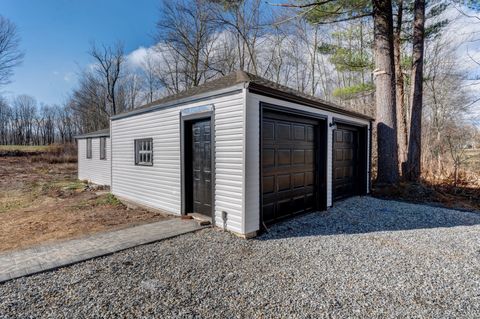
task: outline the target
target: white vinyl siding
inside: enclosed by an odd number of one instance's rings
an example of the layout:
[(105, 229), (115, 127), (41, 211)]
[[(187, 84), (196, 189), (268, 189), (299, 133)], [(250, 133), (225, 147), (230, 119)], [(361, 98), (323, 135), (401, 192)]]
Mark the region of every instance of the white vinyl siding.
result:
[(91, 138), (92, 147), (91, 148), (91, 158), (87, 158), (87, 139), (85, 138), (78, 139), (78, 180), (86, 180), (92, 183), (100, 185), (110, 185), (111, 169), (110, 158), (111, 160), (110, 151), (110, 139), (106, 138), (105, 148), (106, 146), (106, 160), (100, 160), (100, 138)]
[[(170, 107), (111, 121), (112, 151), (112, 192), (116, 195), (152, 208), (179, 215), (181, 211), (181, 165), (180, 110), (199, 106), (212, 105), (214, 110), (214, 156), (215, 173), (213, 177), (214, 183), (214, 195), (215, 221), (217, 226), (223, 227), (222, 212), (227, 212), (227, 229), (239, 233), (243, 233), (242, 217), (244, 212), (243, 184), (244, 128), (244, 89), (242, 92), (179, 106)], [(152, 138), (154, 166), (141, 166), (135, 165), (134, 139)]]
[[(246, 208), (245, 229), (245, 233), (257, 231), (260, 227), (259, 223), (260, 219), (260, 175), (260, 144), (259, 140), (260, 136), (259, 127), (260, 123), (259, 112), (260, 102), (264, 102), (285, 107), (328, 116), (328, 123), (331, 123), (334, 117), (363, 125), (369, 125), (369, 121), (339, 114), (273, 98), (263, 96), (247, 92), (246, 97), (247, 104), (246, 123), (246, 140), (248, 141), (246, 151), (246, 179), (245, 183), (246, 195)], [(329, 125), (328, 129), (327, 146), (327, 206), (332, 206), (332, 129)], [(367, 184), (370, 177), (368, 175)], [(369, 139), (366, 144), (369, 145)], [(367, 193), (369, 191), (367, 185)]]

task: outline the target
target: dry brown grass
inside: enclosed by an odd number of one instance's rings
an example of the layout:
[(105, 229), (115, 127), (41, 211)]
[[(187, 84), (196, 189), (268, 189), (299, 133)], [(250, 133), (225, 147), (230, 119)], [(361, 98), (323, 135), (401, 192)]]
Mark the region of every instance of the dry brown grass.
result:
[(373, 187), (372, 194), (377, 197), (389, 199), (399, 200), (417, 203), (436, 204), (449, 208), (458, 209), (464, 209), (474, 211), (480, 211), (480, 187), (474, 185), (470, 183), (461, 183), (454, 186), (448, 179), (440, 183), (437, 179), (434, 183), (424, 179), (421, 183), (415, 183), (401, 182), (398, 186), (390, 187), (383, 187), (379, 188)]
[(155, 212), (151, 212), (141, 209), (128, 209), (111, 195), (105, 192), (99, 193), (85, 189), (85, 184), (76, 179), (76, 163), (59, 163), (51, 164), (48, 157), (34, 156), (0, 157), (0, 251), (23, 248), (41, 243), (76, 237), (97, 232), (128, 227), (134, 225), (161, 220), (168, 217)]
[(30, 161), (41, 162), (46, 162), (51, 164), (60, 163), (75, 163), (77, 160), (77, 152), (75, 144), (53, 144), (46, 146), (37, 146), (15, 145), (0, 145), (0, 157), (29, 157)]

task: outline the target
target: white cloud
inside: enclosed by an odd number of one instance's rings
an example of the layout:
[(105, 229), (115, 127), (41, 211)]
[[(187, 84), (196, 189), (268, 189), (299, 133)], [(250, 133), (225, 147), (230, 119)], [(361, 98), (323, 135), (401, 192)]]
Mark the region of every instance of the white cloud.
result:
[[(478, 16), (478, 13), (464, 7), (450, 5), (448, 9), (443, 13), (440, 19), (448, 19), (449, 23), (441, 33), (442, 41), (450, 47), (455, 55), (456, 63), (458, 66), (457, 71), (464, 73), (467, 77), (471, 79), (464, 82), (465, 89), (470, 93), (473, 101), (480, 97), (480, 80), (474, 80), (480, 76), (480, 67), (475, 61), (480, 62), (480, 20), (469, 16)], [(473, 123), (480, 124), (480, 101), (471, 106), (467, 119)]]
[(150, 56), (156, 63), (160, 63), (161, 59), (160, 54), (158, 50), (159, 45), (155, 45), (148, 48), (142, 46), (138, 48), (126, 55), (126, 61), (128, 66), (134, 69), (139, 69), (143, 68), (143, 65), (146, 59)]
[(148, 53), (151, 49), (152, 48), (146, 48), (142, 46), (141, 46), (127, 55), (126, 60), (129, 65), (133, 67), (140, 67), (142, 63), (145, 59)]
[(63, 76), (63, 80), (66, 82), (70, 82), (74, 80), (75, 80), (75, 74), (72, 72), (65, 72)]
[(480, 66), (473, 61), (472, 58), (480, 62), (480, 20), (470, 17), (478, 15), (478, 14), (472, 10), (462, 7), (457, 9), (456, 7), (452, 5), (445, 12), (442, 17), (449, 19), (450, 22), (444, 31), (445, 35), (451, 42), (452, 46), (456, 47), (456, 53), (461, 67), (471, 74), (480, 74)]

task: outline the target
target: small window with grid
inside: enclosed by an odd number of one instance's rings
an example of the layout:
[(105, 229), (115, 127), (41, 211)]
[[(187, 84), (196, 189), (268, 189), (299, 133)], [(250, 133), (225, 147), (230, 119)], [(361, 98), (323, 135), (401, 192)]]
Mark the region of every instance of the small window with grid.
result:
[(135, 165), (152, 166), (153, 164), (153, 139), (151, 138), (147, 138), (145, 139), (139, 139), (135, 140)]

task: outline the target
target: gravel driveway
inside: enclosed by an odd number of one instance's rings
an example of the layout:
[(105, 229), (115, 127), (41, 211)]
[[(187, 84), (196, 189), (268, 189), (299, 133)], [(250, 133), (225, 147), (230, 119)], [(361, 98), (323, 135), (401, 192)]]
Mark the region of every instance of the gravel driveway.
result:
[(327, 213), (304, 215), (275, 226), (265, 235), (253, 240), (241, 240), (230, 234), (211, 229), (140, 247), (54, 271), (16, 280), (0, 285), (0, 318), (32, 317), (118, 317), (245, 318), (272, 317), (279, 318), (410, 317), (427, 318), (480, 317), (480, 215), (471, 213), (376, 199), (367, 197), (350, 199), (340, 203)]

